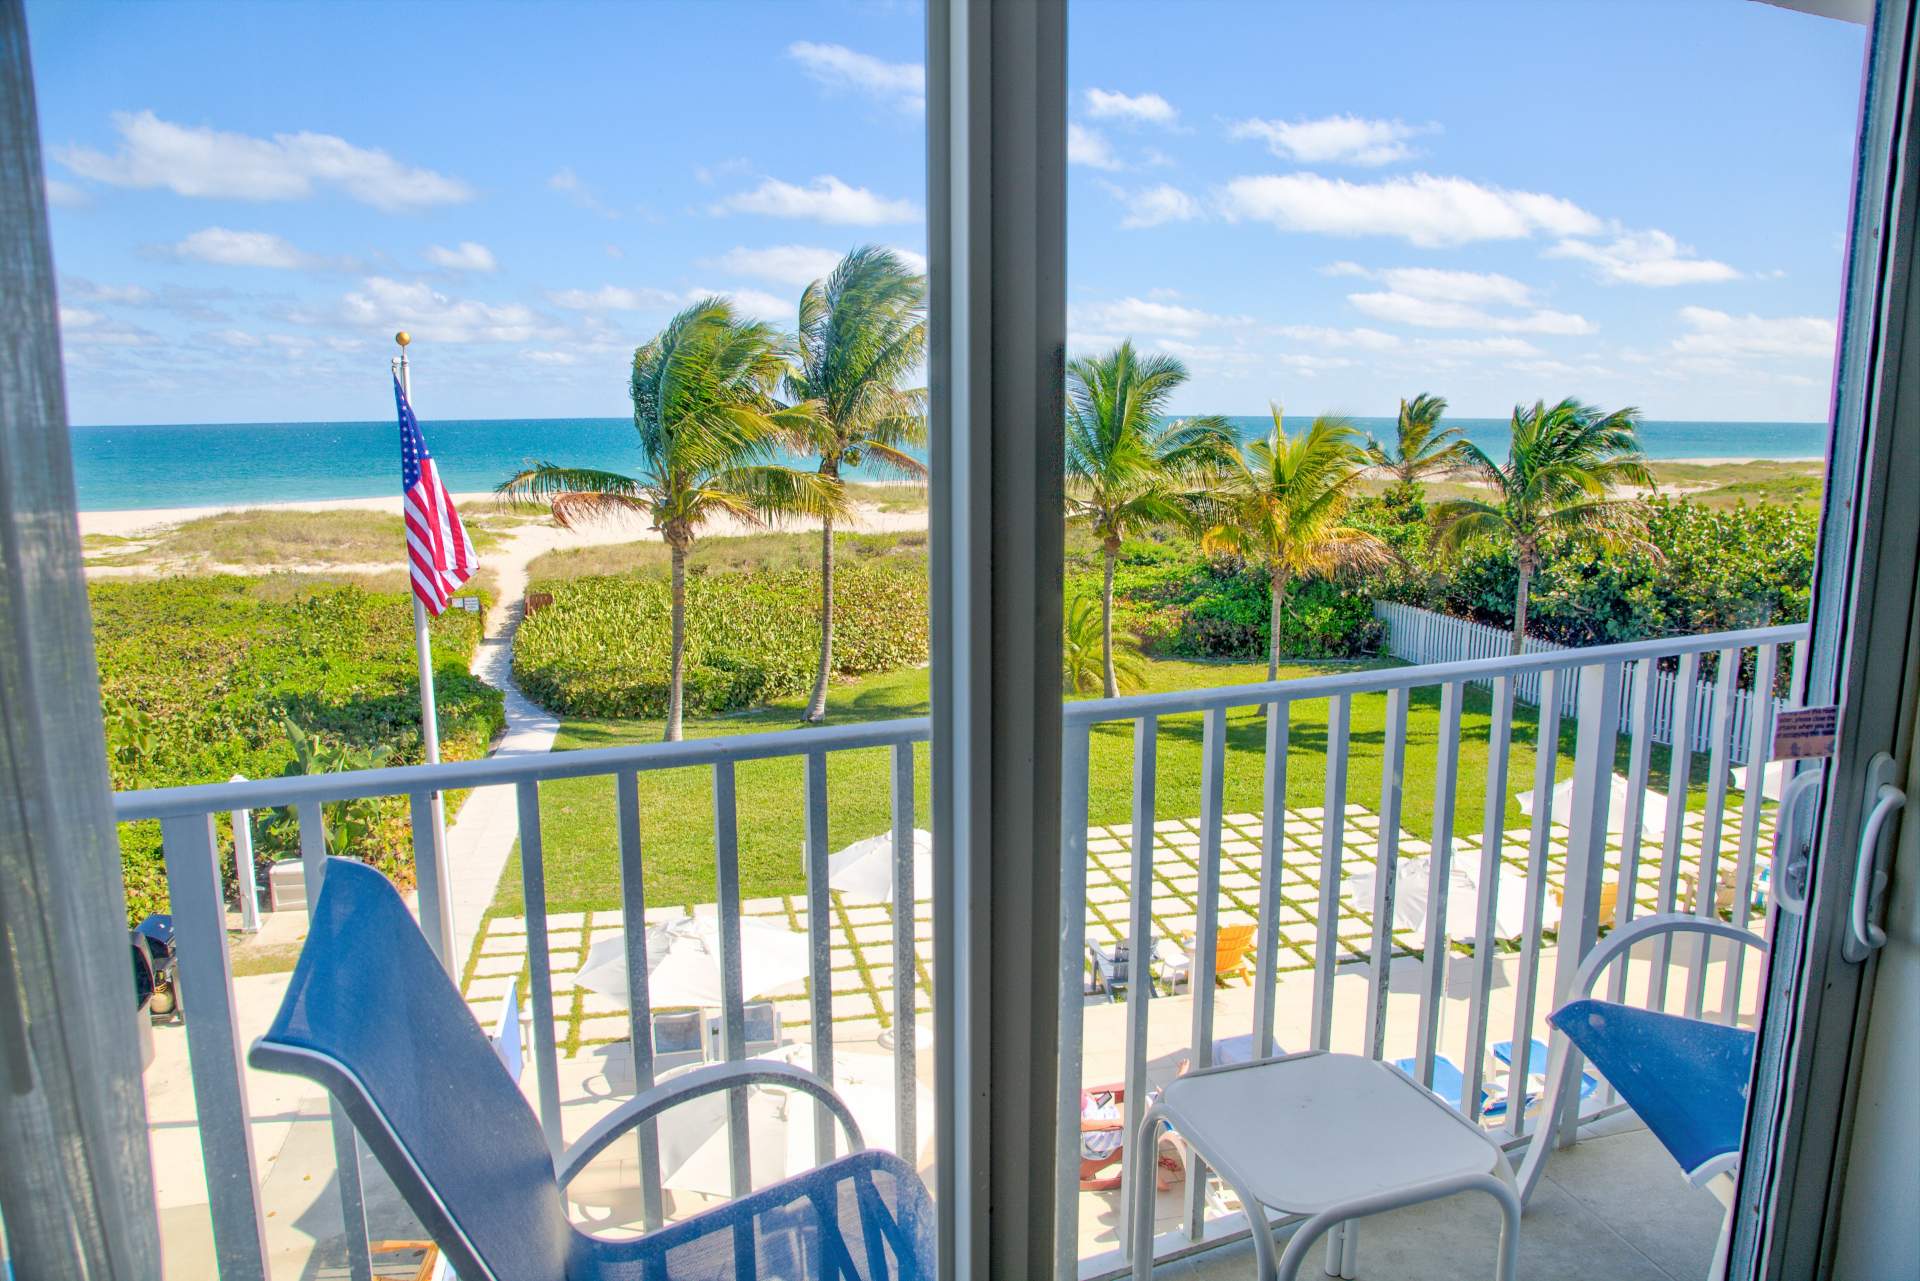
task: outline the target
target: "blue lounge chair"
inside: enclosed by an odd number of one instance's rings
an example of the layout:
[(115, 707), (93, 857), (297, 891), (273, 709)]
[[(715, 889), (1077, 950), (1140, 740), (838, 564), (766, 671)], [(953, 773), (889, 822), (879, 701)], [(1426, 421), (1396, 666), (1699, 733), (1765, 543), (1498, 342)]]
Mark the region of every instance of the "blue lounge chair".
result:
[[(821, 1281), (933, 1281), (934, 1223), (932, 1203), (915, 1170), (891, 1153), (866, 1151), (847, 1107), (816, 1076), (781, 1062), (736, 1062), (703, 1067), (638, 1095), (596, 1124), (556, 1163), (520, 1091), (420, 934), (398, 893), (377, 871), (347, 860), (330, 859), (305, 946), (276, 1019), (248, 1056), (254, 1067), (308, 1077), (328, 1088), (453, 1269), (466, 1281), (613, 1281), (790, 1277)], [(591, 1236), (570, 1223), (563, 1189), (596, 1155), (640, 1123), (691, 1097), (758, 1083), (810, 1094), (835, 1116), (846, 1133), (849, 1155), (636, 1240), (613, 1241)]]
[[(1432, 1083), (1429, 1088), (1432, 1093), (1457, 1111), (1461, 1109), (1461, 1102), (1466, 1084), (1463, 1070), (1447, 1056), (1435, 1054)], [(1495, 1118), (1505, 1116), (1507, 1111), (1507, 1100), (1503, 1092), (1498, 1098), (1484, 1084), (1481, 1093), (1481, 1113), (1483, 1117)], [(1393, 1066), (1418, 1082), (1417, 1059), (1412, 1057), (1394, 1060)]]
[[(1529, 1077), (1537, 1072), (1544, 1075), (1549, 1059), (1549, 1050), (1544, 1042), (1536, 1038), (1530, 1040), (1526, 1066), (1522, 1070)], [(1502, 1041), (1494, 1045), (1491, 1052), (1495, 1060), (1511, 1070), (1513, 1045), (1512, 1041)], [(1592, 1096), (1598, 1088), (1598, 1081), (1590, 1074), (1582, 1072), (1579, 1093), (1580, 1100), (1584, 1101)]]

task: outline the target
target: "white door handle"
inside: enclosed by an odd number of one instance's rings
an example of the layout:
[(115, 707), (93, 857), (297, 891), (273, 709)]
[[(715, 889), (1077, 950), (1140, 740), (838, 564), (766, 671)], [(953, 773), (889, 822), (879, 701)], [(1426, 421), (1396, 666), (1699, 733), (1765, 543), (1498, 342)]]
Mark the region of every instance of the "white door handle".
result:
[(1879, 753), (1869, 763), (1867, 787), (1870, 808), (1861, 833), (1850, 905), (1849, 932), (1842, 942), (1843, 958), (1857, 964), (1886, 943), (1885, 931), (1872, 919), (1887, 883), (1887, 874), (1878, 870), (1878, 851), (1883, 830), (1891, 816), (1905, 805), (1907, 798), (1904, 791), (1888, 780), (1894, 774), (1894, 761), (1885, 753)]
[(1804, 798), (1813, 794), (1824, 778), (1824, 762), (1791, 777), (1787, 782), (1777, 806), (1774, 846), (1770, 876), (1770, 889), (1774, 901), (1782, 910), (1804, 917), (1806, 904), (1803, 882), (1797, 890), (1793, 881), (1796, 876), (1804, 878), (1806, 864), (1804, 847), (1798, 852), (1802, 855), (1797, 864), (1788, 850), (1795, 833), (1798, 806)]

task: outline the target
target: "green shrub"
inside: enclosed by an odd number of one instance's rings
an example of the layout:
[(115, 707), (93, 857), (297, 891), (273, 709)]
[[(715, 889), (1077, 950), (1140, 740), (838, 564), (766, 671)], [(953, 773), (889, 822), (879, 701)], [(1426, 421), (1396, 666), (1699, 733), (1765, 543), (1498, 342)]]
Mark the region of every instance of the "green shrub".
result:
[[(236, 773), (255, 779), (280, 775), (297, 757), (282, 717), (351, 751), (389, 752), (395, 763), (417, 763), (422, 757), (410, 596), (287, 578), (210, 576), (95, 582), (89, 585), (111, 780), (118, 790), (226, 781)], [(443, 754), (448, 760), (476, 758), (504, 725), (501, 695), (466, 671), (480, 636), (479, 615), (451, 612), (434, 621), (435, 677)], [(123, 824), (120, 833), (130, 916), (166, 910), (165, 876), (157, 822)], [(391, 800), (352, 851), (405, 882), (412, 876), (404, 800)], [(298, 853), (292, 826), (261, 815), (254, 848), (260, 865)], [(230, 832), (221, 816), (222, 845), (231, 884)]]
[[(1550, 537), (1529, 600), (1529, 633), (1573, 646), (1806, 621), (1818, 516), (1783, 504), (1713, 509), (1694, 502), (1660, 497), (1646, 503), (1648, 539), (1661, 555), (1642, 550), (1604, 552), (1561, 535)], [(1510, 545), (1489, 540), (1466, 549), (1421, 603), (1499, 626), (1510, 626), (1517, 575)]]
[[(1127, 543), (1115, 575), (1116, 624), (1133, 632), (1148, 652), (1168, 657), (1265, 659), (1271, 608), (1269, 581), (1264, 571), (1232, 556), (1205, 556), (1192, 541), (1172, 539)], [(1377, 652), (1384, 639), (1384, 630), (1372, 615), (1371, 593), (1323, 580), (1306, 580), (1291, 587), (1280, 627), (1282, 655), (1297, 658), (1355, 657)], [(1069, 590), (1098, 595), (1099, 575), (1090, 558), (1077, 558), (1069, 576)]]
[[(549, 584), (554, 602), (526, 621), (515, 639), (515, 676), (532, 699), (564, 715), (593, 717), (659, 716), (665, 713), (670, 677), (670, 583), (645, 573), (577, 578)], [(695, 575), (687, 579), (685, 709), (690, 715), (723, 712), (798, 695), (808, 690), (818, 661), (820, 593), (817, 569)], [(916, 559), (849, 562), (836, 570), (835, 667), (844, 676), (905, 668), (925, 661), (928, 654), (928, 597), (924, 568)]]

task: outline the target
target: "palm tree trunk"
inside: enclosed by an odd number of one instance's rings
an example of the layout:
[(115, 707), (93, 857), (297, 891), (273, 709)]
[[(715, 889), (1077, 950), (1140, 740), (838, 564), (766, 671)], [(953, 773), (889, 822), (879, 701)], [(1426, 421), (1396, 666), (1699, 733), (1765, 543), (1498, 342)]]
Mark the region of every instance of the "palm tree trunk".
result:
[(671, 626), (670, 685), (665, 735), (665, 741), (680, 741), (683, 736), (683, 697), (685, 650), (685, 584), (686, 550), (676, 543), (670, 543), (671, 571)]
[(1275, 566), (1271, 573), (1271, 602), (1269, 646), (1267, 678), (1269, 682), (1277, 680), (1280, 645), (1281, 624), (1286, 600), (1287, 584), (1285, 573)]
[(822, 601), (821, 640), (815, 684), (804, 719), (807, 723), (820, 724), (825, 720), (828, 685), (833, 661), (835, 581), (834, 529), (831, 515), (825, 515), (822, 524)]
[(1523, 653), (1525, 640), (1530, 584), (1533, 568), (1529, 559), (1523, 556), (1519, 561), (1519, 568), (1510, 654), (1518, 656)]
[(1116, 547), (1110, 543), (1104, 548), (1104, 572), (1102, 592), (1102, 640), (1104, 693), (1107, 698), (1116, 697), (1118, 693), (1113, 644), (1113, 600), (1116, 559)]

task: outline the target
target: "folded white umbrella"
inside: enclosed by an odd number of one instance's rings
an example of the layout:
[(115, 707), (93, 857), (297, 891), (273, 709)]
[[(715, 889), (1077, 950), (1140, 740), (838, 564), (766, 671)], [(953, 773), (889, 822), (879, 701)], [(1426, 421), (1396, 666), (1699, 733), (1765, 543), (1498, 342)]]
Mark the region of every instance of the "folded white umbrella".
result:
[[(731, 1196), (730, 1147), (726, 1130), (727, 1095), (720, 1092), (673, 1107), (659, 1118), (658, 1126), (663, 1186), (718, 1196)], [(814, 1106), (809, 1096), (779, 1087), (751, 1086), (748, 1103), (748, 1137), (753, 1185), (758, 1187), (816, 1166)], [(895, 1064), (890, 1056), (850, 1053), (833, 1055), (833, 1088), (852, 1113), (868, 1148), (896, 1151)], [(796, 1043), (756, 1057), (813, 1069), (812, 1046)], [(913, 1085), (919, 1134), (931, 1134), (932, 1093), (917, 1082)], [(845, 1136), (836, 1123), (836, 1151), (845, 1153)], [(917, 1153), (901, 1154), (912, 1164), (919, 1165)]]
[[(828, 885), (851, 902), (889, 903), (893, 901), (894, 846), (893, 835), (890, 831), (857, 841), (828, 857)], [(915, 829), (913, 833), (913, 889), (916, 898), (930, 898), (932, 891), (932, 837), (929, 831)]]
[[(1608, 810), (1608, 833), (1616, 835), (1622, 834), (1625, 829), (1628, 791), (1628, 780), (1615, 772), (1611, 776)], [(1667, 798), (1661, 793), (1648, 786), (1645, 793), (1642, 815), (1643, 834), (1656, 836), (1664, 831), (1667, 813)], [(1556, 785), (1552, 792), (1551, 820), (1564, 826), (1569, 824), (1572, 810), (1573, 780), (1569, 778)], [(1520, 794), (1517, 800), (1523, 814), (1531, 816), (1534, 812), (1534, 793), (1530, 790)]]
[[(1764, 798), (1778, 802), (1781, 796), (1789, 761), (1773, 761), (1766, 764), (1763, 775)], [(1733, 767), (1734, 786), (1744, 793), (1751, 790), (1750, 782), (1753, 766)]]
[[(647, 926), (648, 994), (654, 1008), (689, 1006), (714, 1007), (722, 1005), (720, 946), (717, 917), (703, 916)], [(743, 995), (747, 1000), (806, 978), (809, 972), (808, 936), (749, 916), (740, 919)], [(624, 932), (613, 932), (593, 942), (576, 980), (577, 985), (623, 1003), (629, 1000)]]
[[(1470, 940), (1476, 936), (1479, 901), (1480, 856), (1476, 850), (1456, 854), (1451, 864), (1446, 915), (1447, 934), (1450, 938)], [(1423, 937), (1427, 928), (1430, 898), (1431, 864), (1426, 856), (1413, 856), (1397, 860), (1394, 912), (1395, 928), (1409, 930)], [(1495, 937), (1502, 938), (1518, 937), (1523, 931), (1527, 879), (1502, 861), (1499, 868), (1495, 908)], [(1370, 912), (1375, 896), (1376, 870), (1370, 866), (1347, 879), (1345, 894), (1360, 910)], [(1543, 907), (1548, 919), (1544, 924), (1550, 928), (1558, 916), (1550, 894)]]

